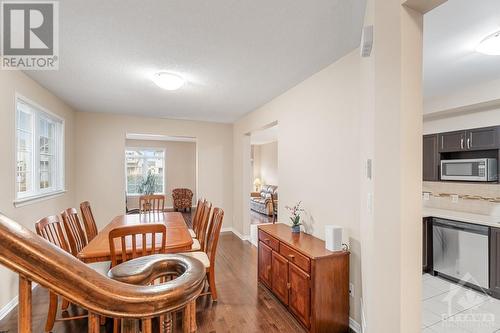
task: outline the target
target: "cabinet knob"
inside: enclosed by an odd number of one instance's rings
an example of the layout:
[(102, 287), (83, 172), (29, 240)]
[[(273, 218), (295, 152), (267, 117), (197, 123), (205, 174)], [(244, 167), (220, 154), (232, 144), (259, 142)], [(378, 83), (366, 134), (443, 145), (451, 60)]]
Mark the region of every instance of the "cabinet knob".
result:
[(288, 257), (292, 260), (294, 260), (295, 256), (293, 254), (289, 254)]

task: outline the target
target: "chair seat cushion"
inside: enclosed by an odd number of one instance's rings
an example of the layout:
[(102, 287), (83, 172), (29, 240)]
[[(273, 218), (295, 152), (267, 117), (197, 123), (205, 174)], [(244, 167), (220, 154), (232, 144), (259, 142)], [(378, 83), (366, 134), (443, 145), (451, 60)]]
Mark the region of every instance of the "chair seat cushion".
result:
[(96, 271), (101, 274), (105, 276), (107, 276), (107, 274), (110, 269), (111, 265), (111, 261), (103, 261), (105, 262), (101, 262), (89, 263), (87, 264), (88, 266)]
[(197, 239), (193, 239), (193, 243), (191, 249), (191, 251), (199, 251), (201, 250), (201, 246), (199, 241)]
[(206, 253), (205, 252), (198, 251), (194, 252), (190, 252), (182, 253), (179, 254), (187, 256), (197, 259), (203, 263), (206, 269), (210, 268), (210, 261)]
[(196, 234), (193, 229), (188, 229), (189, 232), (192, 238), (196, 238), (197, 237)]

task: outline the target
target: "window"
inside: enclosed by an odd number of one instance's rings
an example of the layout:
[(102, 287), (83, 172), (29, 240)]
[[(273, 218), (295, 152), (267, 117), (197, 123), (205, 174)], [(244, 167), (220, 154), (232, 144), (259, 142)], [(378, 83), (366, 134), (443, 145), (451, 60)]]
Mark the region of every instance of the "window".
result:
[(158, 194), (164, 193), (164, 150), (160, 148), (127, 148), (125, 156), (126, 160), (126, 187), (128, 195), (139, 195), (148, 190), (145, 186), (147, 182), (148, 178), (153, 182), (151, 191)]
[(63, 162), (64, 158), (63, 139), (64, 124), (61, 119), (47, 112), (43, 111), (38, 107), (22, 98), (18, 97), (16, 100), (16, 202), (26, 201), (33, 198), (37, 198), (60, 192), (64, 190), (64, 171)]

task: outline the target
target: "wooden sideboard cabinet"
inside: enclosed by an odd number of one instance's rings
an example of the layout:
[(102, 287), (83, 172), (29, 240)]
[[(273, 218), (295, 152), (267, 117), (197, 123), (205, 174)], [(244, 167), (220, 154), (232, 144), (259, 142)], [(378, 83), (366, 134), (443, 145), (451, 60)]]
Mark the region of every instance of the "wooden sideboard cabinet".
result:
[(325, 249), (324, 241), (304, 233), (293, 234), (289, 226), (282, 224), (270, 224), (258, 226), (258, 280), (272, 292), (288, 309), (309, 332), (345, 333), (349, 331), (349, 251), (332, 252)]

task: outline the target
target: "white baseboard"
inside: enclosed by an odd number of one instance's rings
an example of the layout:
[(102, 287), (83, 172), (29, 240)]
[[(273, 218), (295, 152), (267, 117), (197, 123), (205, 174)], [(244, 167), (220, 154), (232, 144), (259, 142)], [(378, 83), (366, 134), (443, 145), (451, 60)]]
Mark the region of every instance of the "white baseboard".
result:
[[(15, 296), (12, 300), (8, 302), (5, 306), (0, 309), (0, 320), (3, 320), (18, 304), (18, 296)], [(32, 290), (34, 290), (38, 285), (37, 283), (32, 283)]]
[(250, 235), (243, 235), (240, 233), (235, 229), (231, 227), (227, 228), (223, 228), (221, 229), (221, 233), (224, 232), (231, 232), (241, 239), (242, 240), (246, 241), (250, 240)]
[(350, 329), (354, 331), (356, 333), (362, 333), (361, 325), (353, 319), (350, 316), (349, 319), (349, 325)]

